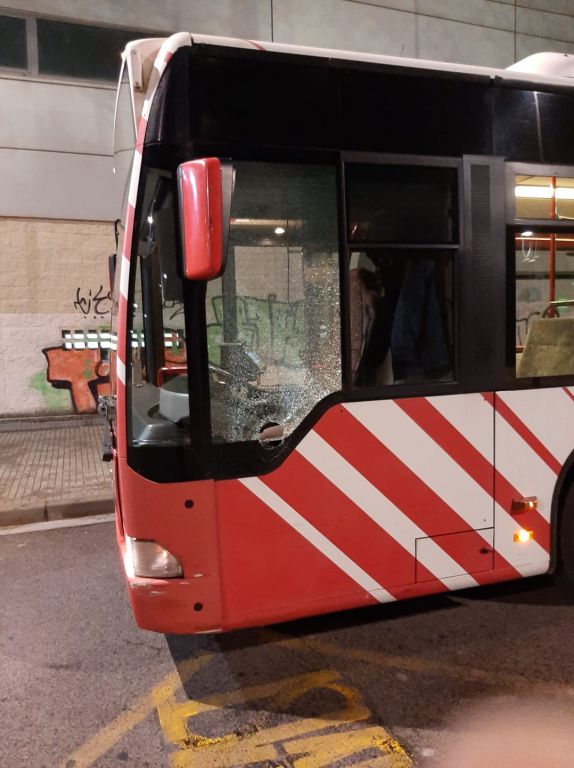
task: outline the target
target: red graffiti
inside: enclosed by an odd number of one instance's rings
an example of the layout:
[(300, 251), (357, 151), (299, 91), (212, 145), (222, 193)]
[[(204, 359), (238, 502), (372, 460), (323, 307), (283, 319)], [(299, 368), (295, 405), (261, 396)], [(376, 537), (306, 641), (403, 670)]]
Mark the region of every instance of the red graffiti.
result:
[(70, 391), (73, 407), (77, 413), (91, 413), (96, 412), (98, 395), (110, 394), (109, 373), (109, 361), (102, 358), (101, 349), (67, 349), (60, 346), (43, 349), (48, 363), (47, 380), (56, 388), (64, 388)]

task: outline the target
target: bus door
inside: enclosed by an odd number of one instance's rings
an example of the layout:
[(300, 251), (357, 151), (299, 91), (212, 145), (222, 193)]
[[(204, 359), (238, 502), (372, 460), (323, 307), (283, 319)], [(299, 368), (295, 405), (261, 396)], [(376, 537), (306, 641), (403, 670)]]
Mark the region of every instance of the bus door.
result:
[(574, 429), (574, 397), (567, 378), (574, 375), (574, 210), (574, 168), (509, 164), (507, 169), (508, 211), (507, 230), (509, 318), (508, 364), (520, 389), (497, 392), (495, 397), (496, 423), (497, 501), (511, 514), (506, 533), (497, 518), (497, 535), (513, 538), (519, 532), (524, 541), (515, 547), (514, 563), (522, 575), (546, 571), (549, 563), (551, 506), (559, 474), (571, 452)]
[(452, 589), (470, 575), (493, 569), (494, 415), (486, 394), (460, 394), (455, 351), (458, 343), (456, 325), (461, 244), (460, 209), (462, 166), (457, 160), (428, 159), (424, 161), (385, 159), (375, 165), (354, 157), (345, 165), (351, 364), (351, 389), (355, 400), (344, 407), (356, 423), (345, 429), (345, 434), (331, 434), (337, 449), (359, 461), (357, 468), (380, 493), (384, 524), (401, 545), (416, 557), (410, 574), (401, 574), (417, 581), (444, 580)]

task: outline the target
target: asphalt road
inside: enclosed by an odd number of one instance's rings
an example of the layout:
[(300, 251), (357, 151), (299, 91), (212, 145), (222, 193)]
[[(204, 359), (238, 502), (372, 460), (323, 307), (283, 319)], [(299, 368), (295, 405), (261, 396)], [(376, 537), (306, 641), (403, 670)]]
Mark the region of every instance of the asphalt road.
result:
[(535, 751), (539, 748), (555, 768), (574, 764), (574, 625), (574, 607), (549, 581), (542, 579), (392, 605), (227, 635), (165, 636), (141, 631), (133, 624), (117, 560), (112, 524), (0, 536), (0, 767), (5, 768), (80, 768), (94, 766), (223, 768), (241, 766), (304, 768), (359, 766), (366, 768), (448, 767), (465, 768), (507, 768), (512, 764), (505, 751), (523, 750), (526, 756), (515, 764), (543, 766)]

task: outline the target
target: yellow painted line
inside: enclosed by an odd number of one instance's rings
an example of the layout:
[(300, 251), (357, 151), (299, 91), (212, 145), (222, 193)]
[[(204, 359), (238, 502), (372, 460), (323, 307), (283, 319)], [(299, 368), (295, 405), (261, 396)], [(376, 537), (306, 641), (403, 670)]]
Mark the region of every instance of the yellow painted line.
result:
[(394, 751), (389, 752), (389, 753), (377, 758), (370, 758), (360, 759), (352, 764), (349, 768), (412, 768), (413, 764), (411, 760), (406, 754), (398, 756)]
[[(189, 719), (200, 714), (216, 711), (239, 704), (275, 697), (279, 689), (283, 689), (284, 695), (288, 695), (293, 699), (310, 689), (318, 687), (333, 687), (333, 683), (340, 678), (339, 672), (327, 670), (309, 674), (305, 674), (268, 683), (239, 689), (234, 691), (213, 694), (205, 697), (202, 702), (192, 700), (176, 701), (174, 690), (167, 690), (167, 686), (157, 686), (152, 693), (158, 712), (163, 733), (168, 741), (184, 747), (189, 741), (190, 737), (186, 724)], [(222, 739), (211, 740), (195, 734), (193, 738), (213, 743)]]
[[(394, 755), (393, 768), (411, 768), (412, 764), (405, 750), (396, 748), (396, 743), (381, 725), (320, 734), (316, 732), (332, 728), (334, 723), (329, 714), (323, 718), (308, 718), (262, 730), (244, 737), (229, 736), (216, 739), (207, 739), (205, 746), (191, 737), (186, 746), (172, 756), (172, 768), (226, 768), (263, 762), (274, 762), (280, 760), (282, 751), (296, 758), (292, 763), (295, 768), (317, 768), (367, 750), (376, 750), (381, 755)], [(281, 752), (276, 748), (281, 743)]]
[(539, 693), (560, 693), (574, 697), (574, 686), (558, 683), (541, 682), (520, 676), (449, 663), (417, 657), (400, 656), (362, 649), (344, 647), (310, 637), (306, 638), (288, 637), (272, 630), (263, 630), (259, 633), (263, 642), (272, 642), (277, 646), (298, 652), (313, 651), (329, 657), (356, 661), (383, 667), (418, 673), (436, 673), (451, 677), (480, 682), (503, 685), (517, 689), (525, 689)]
[(120, 715), (67, 757), (60, 764), (60, 768), (65, 768), (70, 761), (74, 761), (75, 768), (88, 768), (100, 757), (113, 747), (122, 737), (151, 714), (156, 709), (156, 702), (162, 696), (171, 696), (175, 691), (213, 658), (213, 654), (205, 654), (201, 656), (186, 660), (166, 676), (162, 682), (157, 685), (149, 692), (139, 697), (131, 708)]
[[(370, 765), (388, 768), (412, 768), (412, 762), (403, 748), (383, 727), (362, 723), (370, 718), (372, 713), (363, 703), (358, 691), (343, 684), (339, 672), (332, 670), (322, 670), (232, 691), (213, 694), (200, 702), (189, 700), (178, 702), (174, 692), (166, 696), (164, 691), (156, 687), (158, 713), (163, 733), (167, 741), (180, 749), (171, 758), (172, 768), (229, 768), (247, 764), (278, 761), (286, 754), (292, 756), (294, 768), (319, 768), (335, 761), (358, 755), (359, 761), (367, 768), (361, 754), (367, 751), (375, 755)], [(269, 701), (268, 711), (289, 717), (288, 722), (247, 733), (225, 733), (217, 737), (207, 737), (193, 730), (194, 716), (264, 699)], [(340, 695), (344, 703), (342, 708), (319, 717), (293, 717), (290, 713), (291, 706), (305, 694), (319, 689), (332, 690)], [(379, 762), (384, 757), (385, 763)]]
[(383, 755), (375, 759), (362, 760), (351, 765), (373, 766), (375, 760), (386, 760), (386, 768), (412, 768), (412, 762), (405, 751), (401, 748), (396, 750), (397, 742), (390, 738), (384, 729), (378, 726), (359, 730), (320, 736), (313, 736), (282, 745), (290, 756), (295, 756), (303, 753), (303, 756), (293, 761), (293, 768), (322, 768), (338, 761), (368, 750), (376, 750)]

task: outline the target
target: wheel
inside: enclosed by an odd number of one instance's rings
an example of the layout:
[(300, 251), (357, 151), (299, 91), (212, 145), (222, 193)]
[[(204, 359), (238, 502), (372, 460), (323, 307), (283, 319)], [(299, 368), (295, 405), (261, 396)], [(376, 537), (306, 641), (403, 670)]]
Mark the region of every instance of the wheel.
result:
[(562, 586), (574, 597), (574, 483), (570, 485), (565, 498), (558, 531), (558, 556), (557, 581)]

